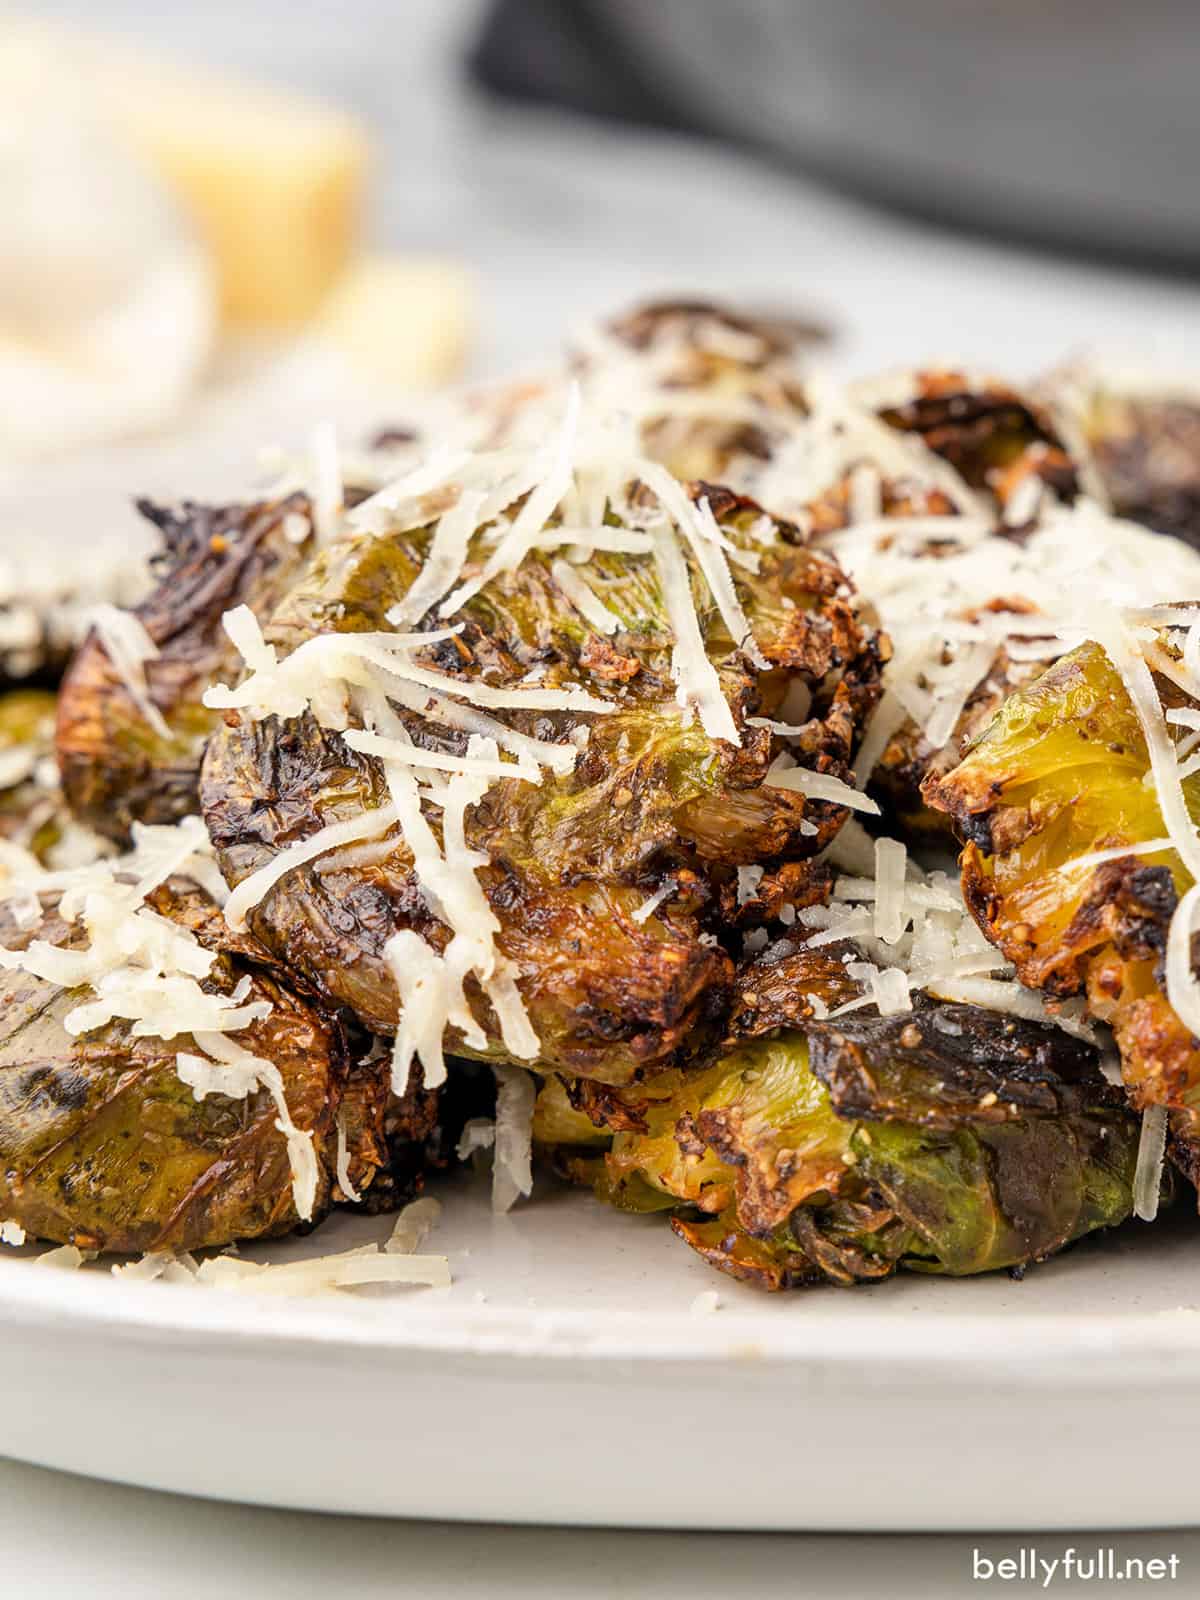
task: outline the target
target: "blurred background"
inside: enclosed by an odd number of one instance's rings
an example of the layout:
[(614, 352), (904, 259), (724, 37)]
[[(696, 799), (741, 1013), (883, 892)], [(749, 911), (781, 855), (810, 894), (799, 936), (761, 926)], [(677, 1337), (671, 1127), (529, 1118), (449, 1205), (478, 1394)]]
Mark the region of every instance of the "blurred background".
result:
[(1200, 185), (1191, 156), (1197, 39), (1190, 5), (1144, 0), (1135, 19), (1111, 0), (950, 4), (948, 0), (418, 0), (224, 0), (163, 6), (148, 0), (44, 0), (0, 15), (0, 356), (0, 481), (8, 526), (27, 536), (62, 525), (63, 493), (119, 519), (127, 493), (215, 492), (264, 446), (329, 416), (348, 430), (402, 418), (428, 388), (553, 360), (571, 326), (648, 294), (712, 296), (800, 314), (830, 329), (824, 365), (845, 372), (956, 358), (1019, 378), (1085, 352), (1189, 371), (1200, 357)]

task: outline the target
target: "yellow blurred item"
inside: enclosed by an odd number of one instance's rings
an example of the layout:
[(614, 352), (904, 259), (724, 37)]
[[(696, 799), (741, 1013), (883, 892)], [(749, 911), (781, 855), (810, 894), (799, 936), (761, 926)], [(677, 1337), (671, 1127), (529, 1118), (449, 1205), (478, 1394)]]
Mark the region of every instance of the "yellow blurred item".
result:
[(356, 372), (368, 380), (400, 389), (432, 387), (461, 375), (474, 324), (474, 285), (468, 269), (450, 260), (372, 254), (354, 263), (329, 296), (316, 331), (346, 355)]
[[(77, 29), (0, 15), (0, 389), (19, 400), (0, 409), (0, 460), (75, 449), (176, 424), (198, 426), (216, 403), (218, 367), (230, 350), (251, 349), (288, 369), (289, 352), (304, 351), (329, 378), (320, 385), (323, 407), (332, 408), (339, 393), (394, 392), (434, 387), (461, 374), (473, 323), (474, 284), (463, 266), (444, 259), (357, 254), (369, 152), (365, 129), (354, 116), (292, 95), (173, 64)], [(236, 392), (246, 407), (280, 412), (277, 378), (259, 387), (247, 379)], [(219, 386), (220, 413), (228, 416), (235, 390)]]
[(349, 260), (357, 238), (368, 164), (368, 142), (363, 126), (352, 116), (300, 97), (206, 74), (96, 45), (93, 88), (101, 106), (134, 149), (169, 183), (185, 206), (216, 264), (221, 313), (228, 323), (283, 328), (298, 326), (312, 315)]

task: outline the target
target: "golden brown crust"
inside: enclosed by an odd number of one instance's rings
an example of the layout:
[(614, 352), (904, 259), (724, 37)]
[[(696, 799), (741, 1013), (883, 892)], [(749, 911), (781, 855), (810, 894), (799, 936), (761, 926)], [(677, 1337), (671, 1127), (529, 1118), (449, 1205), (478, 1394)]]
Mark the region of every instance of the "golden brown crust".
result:
[(708, 1220), (696, 1220), (674, 1215), (671, 1220), (672, 1230), (713, 1268), (739, 1281), (767, 1291), (777, 1291), (814, 1285), (825, 1281), (825, 1274), (798, 1247), (782, 1251), (747, 1234), (731, 1219), (724, 1217)]

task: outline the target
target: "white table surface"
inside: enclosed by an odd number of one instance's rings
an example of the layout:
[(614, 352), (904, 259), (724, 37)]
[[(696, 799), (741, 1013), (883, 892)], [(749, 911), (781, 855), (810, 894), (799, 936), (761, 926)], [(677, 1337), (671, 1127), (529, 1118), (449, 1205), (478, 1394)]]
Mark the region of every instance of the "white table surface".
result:
[[(287, 1600), (326, 1595), (341, 1600), (458, 1600), (477, 1595), (502, 1600), (545, 1595), (560, 1600), (614, 1600), (619, 1594), (663, 1600), (729, 1600), (733, 1596), (775, 1595), (815, 1600), (954, 1600), (994, 1588), (1012, 1595), (1036, 1591), (1019, 1583), (980, 1584), (972, 1579), (973, 1539), (947, 1536), (904, 1537), (651, 1533), (374, 1521), (265, 1510), (163, 1496), (0, 1461), (0, 1547), (6, 1552), (0, 1594), (50, 1600)], [(1153, 1585), (1161, 1592), (1189, 1595), (1200, 1589), (1200, 1532), (1150, 1534), (995, 1537), (978, 1541), (983, 1555), (1013, 1556), (1022, 1545), (1056, 1558), (1074, 1541), (1085, 1556), (1098, 1543), (1145, 1558), (1179, 1556), (1179, 1582)], [(1111, 1591), (1094, 1582), (1055, 1582), (1049, 1594), (1103, 1596)]]
[[(156, 41), (363, 98), (375, 114), (387, 153), (378, 190), (375, 234), (392, 245), (454, 251), (475, 265), (483, 294), (478, 371), (496, 371), (550, 354), (574, 320), (643, 294), (676, 291), (742, 296), (827, 315), (841, 330), (831, 365), (855, 371), (943, 356), (982, 362), (1019, 377), (1086, 348), (1200, 370), (1200, 292), (1190, 283), (965, 239), (836, 197), (822, 188), (703, 146), (469, 106), (454, 83), (453, 50), (479, 10), (478, 0), (363, 0), (349, 29), (339, 7), (215, 0), (206, 7), (161, 8), (146, 0), (111, 0), (105, 19)], [(754, 1593), (900, 1600), (1036, 1590), (1026, 1585), (973, 1583), (970, 1539), (658, 1534), (522, 1529), (345, 1520), (176, 1499), (0, 1461), (0, 1595), (45, 1600), (189, 1600), (318, 1596), (555, 1596), (567, 1600), (626, 1593), (692, 1600)], [(1104, 1537), (1138, 1555), (1180, 1555), (1179, 1593), (1200, 1593), (1200, 1533)], [(46, 0), (46, 10), (96, 21), (89, 0)], [(1057, 1582), (1050, 1593), (1100, 1595), (1100, 1585)], [(1000, 1556), (1032, 1541), (1024, 1537), (980, 1542)], [(1039, 1542), (1054, 1555), (1068, 1542), (1057, 1536)], [(797, 1493), (807, 1468), (798, 1449)], [(145, 447), (134, 458), (150, 473)]]

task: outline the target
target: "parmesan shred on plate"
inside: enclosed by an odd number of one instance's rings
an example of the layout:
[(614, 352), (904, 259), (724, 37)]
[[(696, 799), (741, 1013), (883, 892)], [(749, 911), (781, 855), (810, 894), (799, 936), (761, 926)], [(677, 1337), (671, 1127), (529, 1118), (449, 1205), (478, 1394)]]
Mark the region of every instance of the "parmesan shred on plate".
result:
[(411, 1202), (402, 1209), (398, 1216), (390, 1236), (384, 1247), (387, 1253), (413, 1255), (418, 1251), (429, 1233), (438, 1223), (442, 1209), (440, 1202), (433, 1198), (425, 1196)]
[(494, 1141), (492, 1205), (494, 1211), (500, 1213), (510, 1210), (517, 1199), (532, 1193), (532, 1126), (538, 1085), (531, 1074), (519, 1068), (495, 1066), (493, 1070), (497, 1080), (497, 1096)]
[(448, 1261), (444, 1256), (411, 1254), (371, 1244), (320, 1257), (278, 1264), (257, 1263), (227, 1252), (199, 1262), (189, 1255), (151, 1254), (129, 1264), (112, 1267), (114, 1275), (145, 1281), (159, 1280), (221, 1291), (289, 1297), (306, 1297), (367, 1286), (418, 1285), (435, 1288), (448, 1288), (452, 1282)]
[[(305, 1297), (370, 1286), (404, 1286), (449, 1287), (452, 1280), (447, 1257), (417, 1253), (441, 1215), (441, 1204), (435, 1199), (423, 1197), (406, 1205), (398, 1214), (391, 1234), (383, 1245), (369, 1244), (329, 1255), (286, 1263), (266, 1264), (249, 1261), (232, 1251), (199, 1260), (191, 1253), (151, 1252), (129, 1263), (113, 1265), (113, 1276), (136, 1282), (156, 1281), (235, 1292)], [(38, 1258), (52, 1265), (82, 1265), (86, 1257), (78, 1252), (80, 1261), (50, 1261), (47, 1256)]]
[(1165, 1105), (1148, 1106), (1143, 1113), (1134, 1180), (1134, 1214), (1142, 1220), (1152, 1222), (1157, 1216), (1165, 1156), (1168, 1115)]

